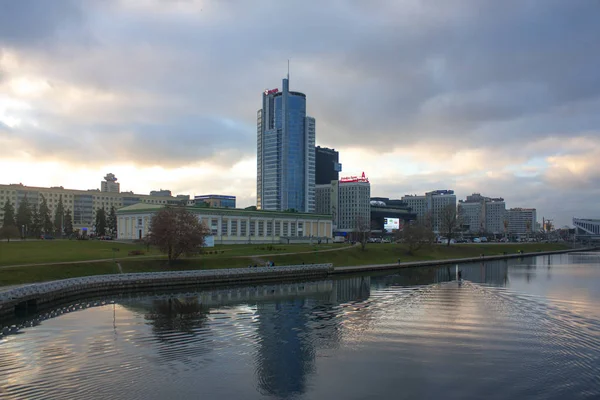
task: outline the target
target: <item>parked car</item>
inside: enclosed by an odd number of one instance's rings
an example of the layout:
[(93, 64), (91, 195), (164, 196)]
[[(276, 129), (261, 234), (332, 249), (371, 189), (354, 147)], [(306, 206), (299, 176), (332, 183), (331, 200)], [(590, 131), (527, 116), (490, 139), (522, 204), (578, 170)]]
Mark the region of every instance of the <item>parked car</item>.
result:
[(47, 234), (42, 234), (40, 238), (43, 240), (52, 240), (55, 238), (51, 235)]

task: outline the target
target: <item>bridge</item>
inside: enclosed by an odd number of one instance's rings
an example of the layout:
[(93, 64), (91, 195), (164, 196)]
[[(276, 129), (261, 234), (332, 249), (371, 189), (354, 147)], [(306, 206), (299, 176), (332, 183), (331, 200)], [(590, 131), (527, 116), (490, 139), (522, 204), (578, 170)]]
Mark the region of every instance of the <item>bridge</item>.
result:
[(573, 218), (573, 224), (575, 228), (575, 234), (577, 239), (600, 240), (600, 219), (591, 219), (577, 218)]

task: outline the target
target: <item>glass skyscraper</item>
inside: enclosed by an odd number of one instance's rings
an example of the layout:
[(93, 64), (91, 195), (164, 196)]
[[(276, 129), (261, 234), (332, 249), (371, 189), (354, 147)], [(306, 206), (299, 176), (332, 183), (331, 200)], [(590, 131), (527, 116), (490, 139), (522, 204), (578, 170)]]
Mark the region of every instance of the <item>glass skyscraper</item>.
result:
[(262, 107), (257, 114), (257, 209), (282, 211), (290, 209), (294, 209), (300, 212), (315, 212), (315, 119), (306, 115), (306, 95), (299, 92), (289, 91), (289, 78), (283, 79), (282, 90), (275, 89), (265, 91), (262, 96)]

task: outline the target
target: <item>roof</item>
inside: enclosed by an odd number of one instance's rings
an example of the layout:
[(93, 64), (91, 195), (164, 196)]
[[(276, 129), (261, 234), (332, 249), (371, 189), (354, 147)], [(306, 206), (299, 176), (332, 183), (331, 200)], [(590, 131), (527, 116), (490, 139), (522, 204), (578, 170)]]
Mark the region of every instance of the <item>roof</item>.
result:
[[(267, 218), (294, 218), (296, 217), (300, 219), (324, 219), (331, 220), (333, 216), (326, 214), (305, 213), (293, 212), (270, 211), (264, 210), (249, 210), (234, 208), (206, 207), (200, 207), (186, 206), (186, 210), (196, 214), (211, 215), (236, 215), (253, 216)], [(117, 215), (126, 214), (130, 214), (144, 212), (155, 212), (165, 207), (165, 205), (159, 205), (143, 203), (138, 203), (133, 205), (121, 208), (116, 211)]]

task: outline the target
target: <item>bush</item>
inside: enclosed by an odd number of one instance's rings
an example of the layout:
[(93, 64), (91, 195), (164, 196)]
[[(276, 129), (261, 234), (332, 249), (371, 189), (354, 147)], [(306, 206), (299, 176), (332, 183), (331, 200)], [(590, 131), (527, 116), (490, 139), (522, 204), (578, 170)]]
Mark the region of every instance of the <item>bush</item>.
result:
[(144, 251), (140, 250), (132, 250), (131, 252), (130, 250), (128, 254), (129, 256), (144, 255)]

